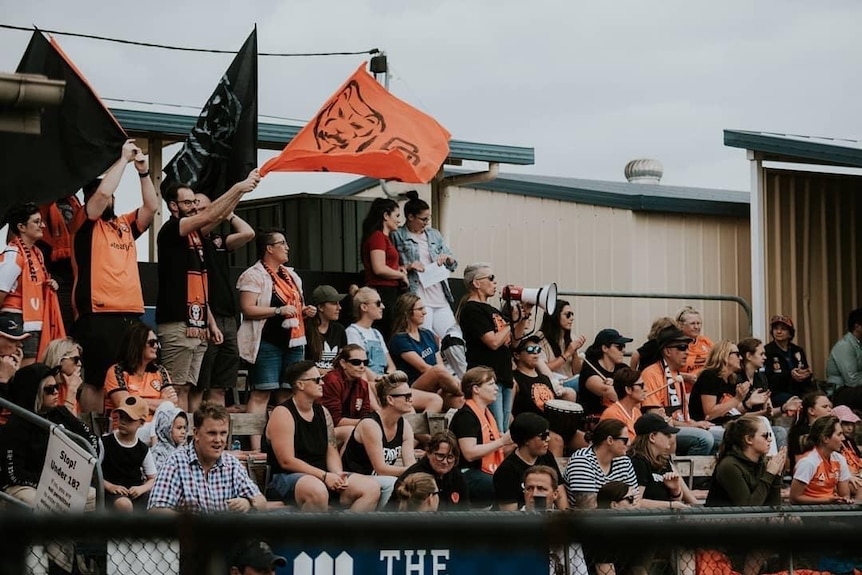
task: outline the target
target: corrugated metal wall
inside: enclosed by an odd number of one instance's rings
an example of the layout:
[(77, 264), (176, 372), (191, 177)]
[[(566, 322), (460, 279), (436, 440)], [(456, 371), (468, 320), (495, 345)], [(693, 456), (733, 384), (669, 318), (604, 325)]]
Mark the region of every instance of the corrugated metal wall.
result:
[[(448, 238), (461, 264), (460, 273), (467, 264), (477, 261), (491, 261), (501, 282), (533, 286), (556, 281), (561, 291), (593, 291), (728, 294), (750, 299), (750, 236), (747, 218), (736, 218), (639, 212), (466, 188), (445, 190)], [(714, 339), (736, 339), (747, 335), (747, 319), (735, 303), (668, 300), (576, 298), (576, 329), (590, 339), (603, 327), (614, 327), (642, 342), (653, 320), (662, 315), (672, 315), (687, 302), (704, 311), (704, 333)]]
[(794, 319), (797, 329), (796, 342), (807, 350), (816, 377), (824, 378), (826, 359), (834, 342), (846, 332), (846, 317), (850, 310), (861, 305), (862, 269), (859, 259), (862, 254), (862, 228), (859, 221), (862, 216), (862, 176), (836, 175), (769, 169), (765, 169), (765, 217), (767, 309), (769, 313), (787, 313)]
[[(309, 194), (242, 202), (235, 211), (255, 229), (283, 228), (291, 248), (290, 265), (299, 269), (333, 272), (356, 272), (360, 270), (359, 247), (361, 232), (361, 223), (369, 209), (370, 201), (360, 199), (331, 197)], [(234, 253), (233, 266), (247, 267), (257, 260), (253, 241)]]

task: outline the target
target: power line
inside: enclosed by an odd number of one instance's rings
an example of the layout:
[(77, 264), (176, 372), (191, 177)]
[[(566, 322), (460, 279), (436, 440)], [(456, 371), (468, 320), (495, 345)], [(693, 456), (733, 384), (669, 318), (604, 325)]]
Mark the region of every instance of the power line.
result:
[[(45, 33), (103, 41), (129, 45), (178, 51), (224, 54), (236, 54), (236, 51), (216, 49), (208, 49), (187, 47), (141, 42), (107, 37), (87, 34), (68, 32), (36, 28), (30, 28), (5, 24), (0, 24), (0, 28), (19, 31), (33, 32), (37, 30)], [(327, 56), (344, 56), (369, 54), (373, 55), (381, 52), (376, 47), (368, 50), (358, 51), (326, 52), (296, 53), (258, 53), (258, 56), (279, 57), (304, 57)]]
[[(195, 106), (184, 104), (157, 102), (132, 99), (127, 99), (107, 97), (101, 97), (102, 100), (120, 103), (128, 103), (177, 108), (199, 111), (201, 106)], [(310, 120), (306, 119), (301, 119), (283, 116), (264, 114), (258, 114), (259, 117), (264, 118), (270, 118), (280, 120), (284, 120), (303, 124), (307, 124)]]

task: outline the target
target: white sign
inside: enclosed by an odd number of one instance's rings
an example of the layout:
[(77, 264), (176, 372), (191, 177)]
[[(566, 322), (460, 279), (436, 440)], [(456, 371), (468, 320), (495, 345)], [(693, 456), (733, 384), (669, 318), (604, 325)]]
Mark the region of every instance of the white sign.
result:
[(70, 439), (61, 431), (52, 428), (50, 436), (44, 465), (35, 497), (37, 511), (84, 511), (96, 459), (85, 450)]
[(423, 287), (427, 288), (443, 281), (448, 280), (450, 273), (448, 269), (443, 266), (438, 265), (435, 261), (425, 265), (424, 266), (424, 271), (418, 273), (419, 280)]

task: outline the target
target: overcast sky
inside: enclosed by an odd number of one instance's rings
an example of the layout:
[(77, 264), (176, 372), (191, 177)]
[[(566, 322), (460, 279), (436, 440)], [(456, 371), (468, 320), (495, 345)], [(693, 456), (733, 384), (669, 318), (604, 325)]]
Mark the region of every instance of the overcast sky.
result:
[[(748, 190), (749, 173), (743, 150), (723, 147), (722, 129), (732, 128), (839, 137), (859, 138), (862, 48), (862, 4), (856, 0), (805, 1), (795, 0), (700, 2), (688, 0), (581, 2), (575, 1), (445, 0), (410, 2), (392, 0), (254, 1), (191, 0), (143, 2), (0, 0), (0, 22), (143, 41), (207, 48), (238, 49), (256, 22), (259, 30), (259, 52), (353, 51), (380, 47), (388, 53), (392, 75), (390, 88), (396, 95), (436, 117), (456, 139), (535, 147), (536, 164), (528, 167), (501, 166), (503, 171), (622, 181), (625, 162), (636, 157), (658, 158), (665, 167), (664, 184)], [(59, 36), (58, 41), (103, 97), (187, 105), (186, 113), (198, 113), (232, 56), (168, 51)], [(260, 114), (307, 120), (363, 60), (362, 56), (318, 58), (260, 58)], [(262, 195), (323, 190), (353, 178), (321, 175), (272, 174), (256, 193)], [(28, 33), (0, 29), (0, 70), (14, 71), (30, 37)]]

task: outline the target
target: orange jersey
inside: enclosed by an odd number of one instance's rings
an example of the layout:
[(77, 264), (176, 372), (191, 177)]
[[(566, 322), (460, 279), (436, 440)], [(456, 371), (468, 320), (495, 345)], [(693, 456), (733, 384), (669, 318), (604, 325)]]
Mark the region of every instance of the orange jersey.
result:
[(618, 402), (614, 402), (604, 410), (599, 419), (601, 420), (614, 419), (624, 422), (629, 433), (629, 442), (635, 441), (636, 433), (634, 427), (634, 422), (642, 415), (641, 410), (637, 407), (633, 407), (631, 415), (627, 414), (624, 408)]
[[(663, 361), (659, 361), (646, 368), (642, 373), (642, 377), (645, 384), (646, 397), (641, 406), (642, 410), (655, 407), (665, 408), (666, 414), (671, 416), (677, 421), (688, 421), (688, 398), (683, 385), (675, 380), (672, 385), (668, 384)], [(679, 372), (671, 369), (670, 373), (672, 377), (678, 376)]]
[(793, 478), (807, 484), (803, 495), (821, 499), (827, 499), (837, 495), (838, 482), (849, 481), (851, 475), (845, 458), (838, 453), (832, 453), (828, 460), (824, 459), (819, 450), (815, 448), (810, 451), (799, 459), (796, 464)]
[[(155, 371), (147, 371), (141, 376), (136, 375), (122, 369), (117, 363), (108, 368), (105, 379), (105, 408), (106, 412), (117, 407), (113, 399), (114, 395), (117, 391), (126, 391), (131, 395), (137, 396), (146, 399), (160, 399), (162, 389), (172, 384), (166, 370), (162, 368)], [(147, 421), (152, 420), (152, 414), (148, 414)]]
[[(698, 375), (706, 365), (707, 357), (714, 344), (710, 339), (700, 334), (697, 339), (689, 344), (687, 358), (685, 366), (680, 370), (684, 373)], [(686, 385), (686, 391), (690, 393), (693, 383)]]

